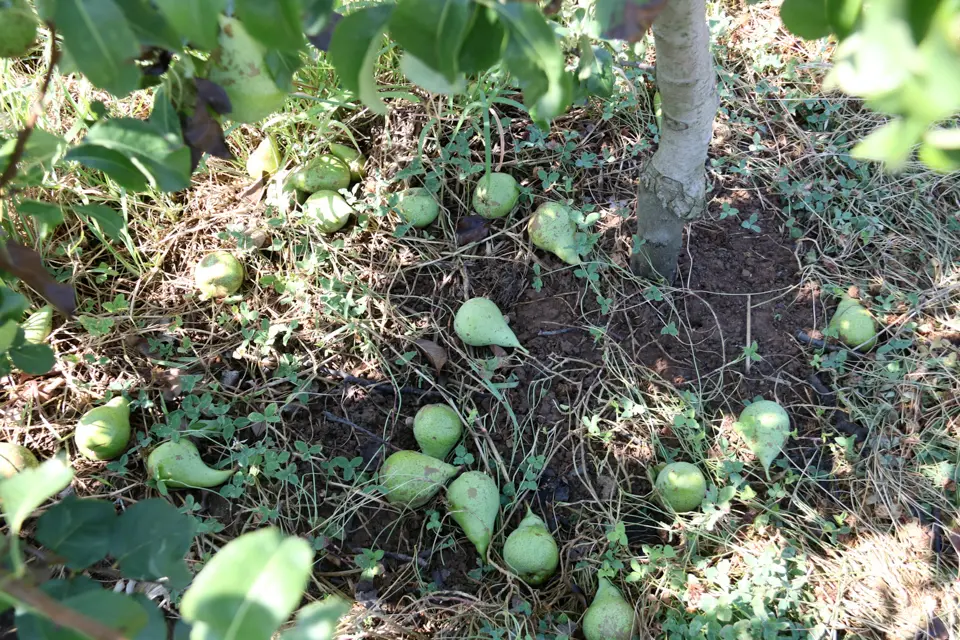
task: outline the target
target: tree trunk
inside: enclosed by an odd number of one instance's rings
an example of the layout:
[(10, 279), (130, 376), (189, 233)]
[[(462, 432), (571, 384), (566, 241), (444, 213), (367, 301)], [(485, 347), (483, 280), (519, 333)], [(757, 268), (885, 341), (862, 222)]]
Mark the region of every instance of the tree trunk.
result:
[(684, 223), (700, 216), (705, 209), (705, 163), (718, 103), (715, 74), (706, 20), (705, 0), (669, 0), (653, 26), (656, 52), (656, 77), (661, 100), (660, 145), (651, 160), (641, 173), (637, 204), (638, 234), (639, 241), (631, 258), (632, 271), (643, 277), (661, 276), (669, 282), (675, 279)]

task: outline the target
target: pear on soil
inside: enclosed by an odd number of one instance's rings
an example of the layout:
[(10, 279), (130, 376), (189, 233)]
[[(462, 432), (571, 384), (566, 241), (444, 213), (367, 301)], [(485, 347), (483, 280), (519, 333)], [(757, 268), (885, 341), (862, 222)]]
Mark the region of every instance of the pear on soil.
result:
[(194, 273), (196, 286), (200, 293), (200, 298), (204, 300), (212, 298), (223, 298), (234, 294), (241, 288), (245, 275), (245, 269), (242, 263), (228, 251), (216, 251), (207, 255), (198, 263)]
[(427, 455), (442, 461), (456, 445), (462, 434), (462, 426), (460, 418), (456, 412), (447, 405), (439, 404), (432, 404), (423, 406), (416, 414), (413, 425), (414, 436), (422, 451)]
[(687, 512), (699, 508), (707, 492), (706, 481), (701, 471), (695, 465), (685, 462), (675, 462), (666, 465), (659, 473), (656, 479), (655, 486), (658, 494), (667, 507), (676, 512)]
[(520, 194), (518, 183), (510, 174), (493, 172), (485, 175), (479, 179), (475, 188), (472, 200), (473, 209), (481, 216), (489, 219), (503, 217), (510, 213), (517, 204)]
[(304, 219), (314, 228), (326, 234), (331, 234), (344, 227), (355, 212), (338, 192), (326, 190), (321, 190), (312, 194), (305, 202), (302, 207)]
[(287, 180), (287, 185), (298, 190), (310, 193), (321, 191), (335, 191), (348, 188), (350, 184), (350, 168), (334, 155), (325, 154), (318, 157), (296, 171), (290, 174)]
[(554, 254), (569, 265), (577, 265), (582, 262), (576, 247), (576, 239), (577, 227), (575, 219), (577, 214), (568, 206), (556, 202), (547, 202), (538, 207), (531, 217), (528, 223), (528, 234), (533, 244), (538, 247)]
[(503, 549), (503, 557), (508, 567), (520, 578), (532, 586), (541, 585), (554, 574), (559, 564), (559, 551), (556, 542), (542, 519), (532, 512), (528, 506), (526, 515), (517, 528), (508, 536)]
[(762, 465), (768, 478), (770, 466), (780, 453), (789, 436), (791, 430), (789, 414), (778, 403), (768, 400), (759, 400), (746, 407), (741, 413), (738, 421), (734, 423), (734, 429), (743, 439)]
[(167, 441), (156, 447), (149, 455), (146, 461), (148, 477), (156, 481), (163, 481), (165, 487), (169, 489), (212, 488), (223, 484), (235, 473), (235, 469), (215, 469), (208, 466), (202, 459), (196, 446), (187, 437), (176, 441)]
[(841, 341), (847, 346), (865, 352), (870, 351), (875, 345), (877, 341), (877, 323), (868, 310), (855, 298), (846, 293), (844, 293), (833, 316), (829, 322), (828, 327), (836, 330)]
[(384, 463), (380, 473), (381, 484), (385, 487), (387, 500), (392, 504), (401, 504), (413, 508), (422, 506), (435, 496), (444, 485), (448, 481), (458, 472), (459, 468), (427, 455), (412, 451), (397, 451), (389, 456)]
[(631, 640), (635, 625), (635, 611), (633, 606), (625, 600), (619, 591), (607, 578), (600, 577), (598, 589), (593, 601), (585, 613), (582, 623), (583, 633), (587, 640)]
[(79, 420), (74, 433), (75, 442), (80, 453), (91, 460), (111, 460), (120, 456), (126, 449), (130, 439), (131, 430), (129, 418), (130, 414), (129, 400), (118, 395), (105, 404), (87, 411)]
[(28, 468), (35, 468), (39, 466), (39, 462), (32, 452), (24, 446), (17, 444), (4, 442), (0, 442), (0, 479), (6, 479)]
[(439, 205), (434, 197), (427, 189), (416, 187), (405, 190), (399, 194), (399, 200), (396, 209), (399, 216), (406, 224), (410, 224), (417, 228), (425, 228), (435, 221), (439, 214)]
[(497, 345), (503, 347), (521, 348), (520, 343), (508, 325), (503, 315), (495, 303), (485, 297), (477, 297), (466, 301), (456, 313), (454, 321), (454, 330), (463, 342), (471, 346), (482, 346)]
[(352, 181), (360, 181), (366, 176), (366, 159), (361, 152), (349, 146), (336, 143), (330, 143), (330, 153), (344, 163), (349, 168)]
[(282, 159), (275, 138), (271, 135), (267, 135), (253, 152), (249, 156), (247, 160), (246, 167), (247, 172), (250, 177), (255, 180), (259, 180), (264, 174), (271, 175), (277, 172), (280, 166)]
[(493, 533), (493, 529), (500, 505), (499, 489), (493, 479), (481, 472), (471, 471), (461, 475), (448, 487), (446, 496), (451, 515), (460, 526), (469, 540), (473, 543), (482, 558), (486, 560), (486, 555)]

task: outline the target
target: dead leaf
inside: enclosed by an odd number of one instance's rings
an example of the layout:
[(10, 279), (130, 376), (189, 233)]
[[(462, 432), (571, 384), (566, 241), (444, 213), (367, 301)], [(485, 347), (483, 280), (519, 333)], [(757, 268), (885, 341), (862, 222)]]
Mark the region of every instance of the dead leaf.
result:
[(18, 278), (28, 285), (62, 313), (67, 316), (72, 316), (76, 309), (75, 292), (72, 286), (62, 284), (56, 281), (43, 265), (40, 255), (34, 250), (7, 239), (4, 250), (0, 251), (0, 269)]
[(323, 29), (315, 34), (308, 34), (307, 38), (311, 44), (321, 51), (327, 51), (329, 47), (335, 28), (343, 16), (337, 13), (332, 13), (329, 17)]
[(621, 15), (612, 17), (609, 26), (604, 35), (606, 38), (634, 42), (640, 41), (666, 5), (667, 0), (625, 0)]
[(198, 95), (194, 111), (183, 125), (183, 135), (185, 143), (191, 148), (192, 171), (196, 169), (201, 155), (205, 152), (213, 156), (225, 159), (233, 159), (233, 155), (227, 146), (221, 124), (210, 112), (206, 100)]
[(263, 196), (266, 191), (266, 180), (264, 176), (261, 176), (258, 180), (245, 189), (240, 195), (240, 197), (249, 201), (254, 204), (258, 203), (262, 200)]
[(458, 246), (463, 246), (484, 240), (489, 233), (486, 219), (480, 216), (468, 216), (460, 219), (457, 223), (456, 233)]
[(448, 360), (448, 355), (445, 349), (436, 343), (432, 341), (424, 339), (418, 339), (415, 344), (420, 348), (437, 371), (439, 373)]
[(153, 370), (153, 383), (161, 388), (163, 399), (169, 402), (181, 396), (183, 391), (181, 379), (181, 370), (177, 368), (166, 370)]
[(493, 370), (497, 370), (505, 366), (509, 358), (509, 355), (504, 348), (497, 345), (492, 345), (490, 347), (496, 361), (493, 367)]
[(219, 85), (205, 78), (196, 78), (195, 85), (197, 90), (198, 100), (201, 100), (221, 116), (232, 112), (232, 105), (228, 95), (224, 89)]

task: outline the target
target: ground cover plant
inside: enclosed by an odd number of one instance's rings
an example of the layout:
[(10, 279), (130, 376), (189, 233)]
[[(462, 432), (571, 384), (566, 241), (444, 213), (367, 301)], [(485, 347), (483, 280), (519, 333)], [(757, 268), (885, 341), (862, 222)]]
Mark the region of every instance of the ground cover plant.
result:
[[(645, 2), (612, 10), (613, 33), (597, 28), (606, 3), (551, 6), (455, 4), (443, 29), (427, 32), (416, 3), (347, 5), (338, 23), (323, 2), (234, 3), (235, 17), (220, 16), (227, 3), (73, 1), (33, 4), (0, 0), (1, 16), (31, 16), (37, 37), (2, 40), (0, 107), (4, 280), (0, 345), (5, 347), (0, 459), (0, 501), (6, 526), (0, 572), (0, 629), (18, 638), (162, 638), (374, 637), (567, 638), (945, 637), (958, 626), (957, 518), (960, 182), (956, 173), (956, 2), (876, 2), (868, 14), (858, 2)], [(667, 172), (677, 113), (662, 67), (672, 19), (705, 26), (693, 70), (717, 80), (707, 135), (685, 169), (703, 192), (678, 206), (669, 252), (652, 254), (634, 207), (656, 192), (649, 171)], [(504, 30), (502, 60), (444, 56), (423, 44), (465, 28)], [(79, 18), (127, 24), (105, 42)], [(916, 43), (911, 60), (890, 59), (904, 28)]]

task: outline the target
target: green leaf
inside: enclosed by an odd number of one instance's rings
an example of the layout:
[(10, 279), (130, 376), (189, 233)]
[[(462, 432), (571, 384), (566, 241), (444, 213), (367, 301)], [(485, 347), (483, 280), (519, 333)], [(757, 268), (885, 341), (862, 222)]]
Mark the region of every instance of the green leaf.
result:
[(67, 496), (59, 503), (44, 513), (37, 521), (36, 538), (47, 548), (67, 560), (70, 568), (79, 570), (87, 568), (105, 558), (109, 550), (111, 533), (116, 521), (116, 513), (112, 504), (103, 500), (79, 499), (74, 496)]
[(218, 45), (219, 25), (219, 15), (225, 11), (228, 0), (154, 0), (156, 6), (177, 33), (193, 45), (205, 50), (212, 50)]
[(805, 39), (814, 40), (828, 36), (831, 32), (831, 25), (825, 0), (784, 0), (780, 9), (780, 17), (785, 27), (795, 35)]
[(64, 222), (63, 210), (60, 206), (44, 202), (32, 200), (24, 200), (16, 204), (16, 211), (22, 216), (27, 216), (32, 218), (36, 222), (39, 239), (44, 240), (58, 226)]
[(463, 91), (466, 85), (465, 79), (461, 76), (452, 84), (442, 75), (408, 52), (402, 56), (400, 63), (400, 70), (410, 81), (431, 92), (446, 95), (452, 95)]
[(121, 97), (137, 89), (141, 73), (134, 62), (140, 52), (140, 44), (121, 10), (113, 0), (59, 0), (55, 3), (54, 20), (60, 33), (63, 37), (64, 48), (82, 73), (96, 86)]
[(0, 320), (4, 321), (11, 319), (19, 322), (29, 305), (25, 297), (20, 294), (15, 292), (4, 286), (0, 285)]
[(344, 87), (358, 96), (363, 103), (374, 112), (381, 115), (386, 115), (386, 107), (377, 92), (374, 71), (388, 21), (393, 10), (392, 5), (379, 5), (360, 9), (343, 18), (337, 26), (330, 44), (329, 56)]
[[(68, 145), (64, 139), (41, 129), (34, 129), (27, 141), (19, 166), (22, 172), (31, 167), (38, 165), (52, 166), (53, 162), (60, 157)], [(16, 145), (16, 139), (14, 138), (0, 144), (0, 170), (6, 167)]]
[[(103, 589), (89, 578), (80, 576), (69, 581), (58, 580), (50, 581), (42, 585), (41, 589), (63, 605), (120, 632), (123, 637), (139, 640), (163, 640), (166, 636), (166, 624), (161, 613), (143, 594), (128, 595)], [(87, 636), (76, 631), (58, 626), (45, 617), (23, 608), (18, 610), (16, 620), (19, 637), (43, 640), (88, 640)]]
[(293, 87), (292, 78), (296, 72), (302, 65), (303, 60), (299, 51), (283, 51), (274, 49), (267, 52), (264, 58), (265, 63), (275, 84), (282, 90), (286, 92), (293, 92)]
[(193, 636), (209, 640), (266, 639), (271, 637), (287, 619), (300, 601), (312, 568), (313, 551), (305, 540), (284, 536), (277, 528), (268, 528), (243, 535), (227, 544), (205, 565), (183, 597), (180, 609), (182, 616), (193, 625)]
[(121, 186), (129, 191), (137, 192), (147, 190), (148, 184), (145, 176), (124, 154), (96, 145), (80, 144), (69, 151), (68, 158), (92, 169), (102, 171)]
[(302, 48), (305, 43), (300, 14), (301, 9), (300, 0), (234, 0), (235, 13), (251, 36), (263, 44), (266, 48), (287, 51), (296, 51)]
[(740, 435), (757, 458), (767, 473), (772, 463), (780, 453), (790, 434), (789, 422), (751, 418), (743, 421), (734, 422), (734, 430)]
[(123, 242), (127, 231), (126, 223), (121, 213), (104, 205), (75, 205), (72, 210), (89, 224), (95, 223), (96, 227), (105, 235), (116, 242)]
[(300, 609), (297, 613), (295, 626), (282, 634), (281, 640), (333, 640), (340, 618), (351, 610), (351, 602), (338, 595), (331, 594)]
[(572, 75), (565, 70), (566, 60), (557, 37), (536, 4), (521, 2), (494, 5), (507, 29), (507, 43), (503, 58), (511, 73), (517, 78), (523, 91), (525, 104), (535, 119), (548, 120), (563, 114), (571, 103), (573, 86)]
[(910, 25), (913, 38), (916, 43), (920, 43), (926, 38), (929, 29), (938, 10), (943, 4), (942, 0), (910, 0), (906, 3), (907, 17)]
[(470, 29), (466, 36), (459, 54), (458, 67), (461, 72), (468, 75), (478, 74), (488, 69), (499, 61), (503, 53), (506, 35), (505, 29), (498, 19), (496, 12), (492, 8), (477, 4), (475, 10), (475, 15)]
[(182, 45), (181, 38), (159, 11), (151, 4), (150, 0), (122, 0), (119, 5), (135, 35), (143, 46), (163, 48), (172, 51), (179, 51)]
[(25, 343), (9, 349), (8, 355), (15, 366), (25, 373), (32, 375), (42, 375), (48, 373), (55, 364), (55, 356), (51, 347), (46, 344), (37, 344)]
[[(15, 621), (19, 638), (36, 638), (46, 640), (87, 640), (84, 636), (57, 626), (47, 618), (24, 607), (17, 609)], [(68, 580), (56, 579), (48, 581), (40, 585), (39, 589), (58, 602), (86, 592), (98, 591), (103, 588), (87, 576), (79, 575)]]
[(164, 615), (157, 605), (144, 594), (140, 593), (135, 593), (132, 597), (134, 601), (140, 605), (146, 613), (148, 620), (146, 625), (132, 640), (167, 640), (168, 636), (168, 626)]
[(20, 326), (16, 320), (12, 319), (4, 320), (0, 326), (0, 354), (4, 353), (13, 346), (16, 340)]
[(848, 37), (855, 28), (859, 19), (862, 5), (862, 0), (826, 0), (826, 11), (831, 31), (842, 39)]
[(162, 135), (171, 147), (175, 147), (182, 143), (182, 130), (179, 116), (170, 99), (166, 88), (162, 87), (155, 93), (153, 105), (149, 119), (149, 123)]
[(451, 84), (459, 77), (458, 60), (461, 49), (476, 14), (472, 0), (399, 0), (391, 16), (389, 26), (391, 36), (407, 53), (417, 58), (423, 65), (444, 77)]
[(923, 131), (924, 127), (905, 119), (901, 118), (888, 122), (868, 135), (855, 145), (851, 152), (851, 156), (857, 159), (870, 160), (886, 163), (890, 169), (895, 170), (901, 168), (909, 158)]
[[(143, 606), (127, 594), (101, 589), (87, 591), (62, 600), (61, 604), (118, 631), (126, 638), (135, 638), (149, 624), (149, 616)], [(78, 634), (70, 637), (86, 638)]]
[(25, 469), (11, 477), (0, 481), (0, 505), (7, 523), (14, 536), (19, 533), (24, 522), (36, 508), (68, 486), (73, 478), (73, 471), (65, 462), (64, 456), (57, 456), (44, 461), (39, 467)]
[(960, 170), (960, 128), (952, 129), (933, 129), (927, 133), (918, 153), (919, 159), (932, 169), (941, 173), (949, 173)]
[(308, 36), (313, 36), (319, 34), (327, 25), (333, 12), (334, 6), (334, 0), (301, 0), (303, 29)]
[(136, 579), (149, 580), (168, 579), (173, 588), (182, 588), (189, 583), (190, 574), (184, 562), (184, 557), (189, 549), (196, 531), (196, 520), (184, 514), (162, 499), (148, 499), (139, 502), (126, 510), (119, 518), (110, 540), (110, 553), (116, 560), (125, 576)]

